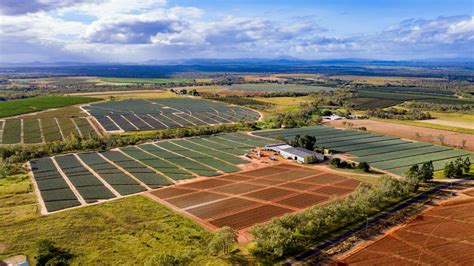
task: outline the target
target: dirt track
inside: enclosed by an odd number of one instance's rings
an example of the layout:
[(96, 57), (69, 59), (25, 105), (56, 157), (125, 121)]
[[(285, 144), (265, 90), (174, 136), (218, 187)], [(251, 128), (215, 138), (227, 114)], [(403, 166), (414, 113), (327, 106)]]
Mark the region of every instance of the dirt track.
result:
[(350, 123), (355, 127), (365, 127), (368, 131), (383, 134), (419, 141), (429, 142), (437, 144), (442, 144), (457, 148), (461, 148), (463, 140), (466, 141), (464, 149), (474, 151), (474, 135), (443, 130), (427, 128), (391, 123), (368, 120), (337, 120), (328, 122), (328, 124), (335, 127), (344, 128), (343, 122)]

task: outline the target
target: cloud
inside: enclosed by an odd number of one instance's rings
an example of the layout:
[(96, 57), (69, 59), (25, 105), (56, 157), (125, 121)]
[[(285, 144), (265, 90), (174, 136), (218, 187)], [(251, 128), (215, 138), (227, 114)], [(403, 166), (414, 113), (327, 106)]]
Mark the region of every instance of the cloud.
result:
[(26, 1), (20, 0), (3, 0), (0, 6), (0, 10), (2, 14), (9, 15), (18, 15), (30, 13), (34, 13), (42, 11), (47, 11), (71, 6), (86, 2), (86, 0), (30, 0)]
[[(290, 56), (308, 59), (325, 58), (360, 57), (386, 59), (410, 59), (447, 56), (452, 57), (472, 57), (472, 42), (474, 38), (474, 17), (470, 16), (441, 17), (430, 19), (409, 19), (391, 26), (381, 31), (370, 34), (349, 36), (332, 36), (330, 32), (316, 22), (314, 17), (271, 18), (255, 16), (214, 16), (199, 8), (179, 6), (168, 7), (165, 0), (145, 0), (137, 1), (115, 0), (79, 1), (41, 0), (34, 0), (31, 5), (18, 4), (0, 17), (0, 52), (2, 61), (14, 60), (19, 61), (46, 60), (46, 58), (62, 58), (67, 61), (79, 58), (92, 61), (143, 61), (151, 59), (174, 59), (200, 57), (217, 58)], [(83, 15), (88, 17), (88, 21), (75, 18), (68, 18), (68, 14)]]
[(181, 31), (185, 23), (181, 21), (172, 19), (145, 19), (130, 18), (117, 21), (111, 20), (96, 22), (88, 28), (85, 34), (84, 39), (88, 42), (94, 43), (119, 44), (148, 44), (153, 42), (153, 37), (159, 34), (170, 34), (177, 33)]

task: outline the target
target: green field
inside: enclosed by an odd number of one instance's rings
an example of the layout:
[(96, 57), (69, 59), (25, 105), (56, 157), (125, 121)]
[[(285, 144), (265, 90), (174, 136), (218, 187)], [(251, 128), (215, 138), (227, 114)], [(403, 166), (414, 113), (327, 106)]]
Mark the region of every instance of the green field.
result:
[(37, 97), (29, 98), (25, 99), (13, 100), (0, 102), (0, 118), (12, 116), (34, 112), (42, 111), (51, 108), (56, 108), (79, 104), (89, 103), (100, 100), (95, 98), (88, 97), (68, 96), (39, 96)]
[(473, 156), (472, 152), (434, 145), (428, 143), (407, 141), (394, 137), (390, 137), (364, 131), (345, 130), (324, 126), (316, 126), (312, 127), (300, 128), (282, 130), (276, 130), (253, 133), (256, 135), (269, 138), (282, 137), (291, 141), (297, 135), (311, 135), (316, 137), (316, 146), (328, 148), (333, 152), (346, 153), (355, 157), (350, 159), (359, 162), (368, 162), (372, 167), (403, 176), (411, 165), (420, 164), (430, 161), (436, 166), (436, 170), (442, 169), (446, 163), (460, 157)]
[[(246, 153), (250, 149), (270, 143), (271, 141), (240, 133), (229, 133), (210, 136), (171, 140), (166, 140), (134, 146), (123, 147), (116, 150), (103, 152), (87, 152), (56, 156), (52, 158), (43, 158), (30, 161), (31, 168), (46, 207), (46, 211), (51, 212), (80, 205), (85, 205), (108, 199), (116, 199), (122, 196), (134, 194), (161, 187), (171, 185), (178, 181), (199, 176), (216, 176), (240, 171), (239, 164), (245, 164), (250, 162), (238, 157)], [(70, 190), (66, 184), (69, 180), (72, 185)], [(66, 198), (61, 198), (63, 193)], [(77, 193), (72, 194), (76, 189)]]
[(313, 86), (307, 85), (285, 84), (286, 85), (280, 84), (235, 84), (231, 86), (232, 90), (244, 91), (263, 92), (306, 92), (306, 93), (322, 91), (327, 90), (334, 90), (337, 88), (326, 86)]
[(192, 79), (180, 78), (118, 78), (112, 77), (114, 78), (100, 78), (101, 83), (102, 82), (111, 83), (131, 83), (152, 84), (156, 84), (160, 85), (165, 84), (188, 84), (193, 82), (193, 80)]
[(35, 242), (40, 239), (47, 239), (55, 241), (58, 246), (69, 250), (75, 256), (71, 262), (74, 265), (133, 265), (140, 261), (145, 263), (153, 256), (158, 253), (183, 254), (191, 254), (192, 264), (198, 264), (203, 261), (216, 265), (225, 265), (227, 262), (210, 255), (207, 248), (211, 234), (196, 223), (148, 198), (141, 196), (135, 196), (121, 199), (116, 201), (44, 216), (39, 214), (35, 196), (31, 189), (31, 183), (25, 175), (0, 179), (0, 248), (0, 259), (20, 254), (28, 255), (31, 265), (35, 265), (34, 259), (36, 255)]

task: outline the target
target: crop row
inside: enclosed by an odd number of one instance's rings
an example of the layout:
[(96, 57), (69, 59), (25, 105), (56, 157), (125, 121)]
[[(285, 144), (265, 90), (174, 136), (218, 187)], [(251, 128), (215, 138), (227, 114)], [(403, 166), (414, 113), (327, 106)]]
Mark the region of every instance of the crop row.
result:
[(27, 118), (21, 119), (17, 118), (4, 120), (5, 125), (1, 139), (1, 143), (6, 144), (16, 144), (22, 142), (26, 144), (42, 143), (44, 138), (45, 143), (62, 139), (72, 134), (86, 138), (97, 134), (94, 129), (86, 118), (78, 117), (73, 118), (65, 117), (50, 117), (48, 118)]

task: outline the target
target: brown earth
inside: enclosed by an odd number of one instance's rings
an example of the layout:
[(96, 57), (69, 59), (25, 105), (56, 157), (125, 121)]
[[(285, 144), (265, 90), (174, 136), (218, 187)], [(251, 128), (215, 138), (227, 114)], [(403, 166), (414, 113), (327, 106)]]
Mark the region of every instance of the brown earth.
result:
[(436, 144), (441, 144), (461, 149), (463, 141), (465, 141), (464, 149), (474, 151), (474, 135), (443, 130), (419, 127), (414, 126), (391, 123), (369, 120), (337, 120), (326, 122), (330, 125), (335, 127), (344, 128), (350, 123), (354, 128), (365, 127), (368, 131), (388, 135), (419, 141), (430, 142)]
[(380, 239), (362, 246), (338, 259), (338, 265), (384, 265), (387, 263), (391, 265), (421, 265), (425, 264), (436, 265), (474, 265), (474, 198), (471, 190), (457, 197), (430, 209), (420, 215), (406, 225), (398, 228), (390, 232)]
[(266, 222), (273, 218), (289, 213), (299, 211), (310, 206), (327, 202), (335, 198), (345, 196), (354, 191), (360, 182), (322, 168), (310, 168), (292, 164), (281, 163), (272, 166), (215, 177), (203, 178), (196, 181), (164, 188), (151, 192), (145, 193), (150, 197), (192, 218), (211, 230), (225, 226), (229, 226), (239, 231), (239, 239), (244, 242), (251, 239), (247, 229), (258, 223)]

